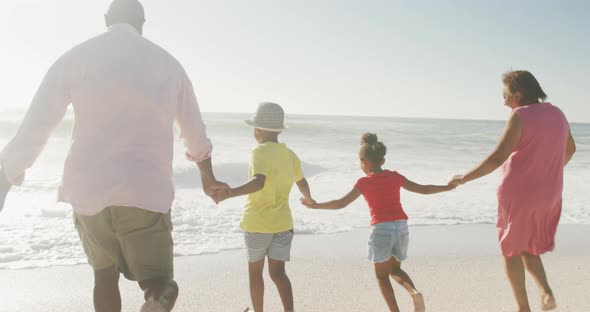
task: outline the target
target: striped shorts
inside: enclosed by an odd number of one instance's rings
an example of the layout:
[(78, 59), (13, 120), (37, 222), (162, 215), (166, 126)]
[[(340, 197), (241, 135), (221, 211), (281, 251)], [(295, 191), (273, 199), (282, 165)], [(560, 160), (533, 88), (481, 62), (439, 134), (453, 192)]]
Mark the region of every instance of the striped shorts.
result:
[(283, 261), (287, 262), (290, 261), (290, 254), (292, 242), (294, 235), (294, 231), (292, 230), (278, 233), (259, 233), (245, 232), (244, 235), (245, 242), (249, 262), (257, 262), (262, 260), (267, 256), (271, 259), (279, 261)]

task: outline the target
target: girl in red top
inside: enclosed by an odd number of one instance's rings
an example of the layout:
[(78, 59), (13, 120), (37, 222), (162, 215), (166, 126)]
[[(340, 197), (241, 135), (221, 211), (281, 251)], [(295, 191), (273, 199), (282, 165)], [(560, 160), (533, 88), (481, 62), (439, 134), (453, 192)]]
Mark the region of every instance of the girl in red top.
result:
[(385, 161), (386, 149), (383, 143), (379, 142), (376, 134), (367, 133), (362, 136), (360, 155), (361, 168), (367, 176), (359, 179), (352, 190), (347, 195), (340, 199), (323, 203), (302, 199), (302, 203), (309, 208), (318, 209), (340, 209), (346, 207), (362, 194), (369, 207), (371, 217), (372, 233), (369, 240), (369, 260), (374, 263), (375, 271), (380, 289), (390, 311), (399, 311), (393, 289), (389, 278), (390, 276), (408, 291), (412, 297), (416, 311), (425, 311), (425, 306), (422, 294), (417, 290), (408, 274), (401, 269), (401, 261), (405, 260), (409, 241), (409, 235), (407, 222), (408, 218), (402, 207), (400, 200), (400, 189), (403, 188), (409, 191), (422, 194), (433, 194), (452, 190), (455, 186), (420, 185), (409, 180), (397, 172), (381, 169)]

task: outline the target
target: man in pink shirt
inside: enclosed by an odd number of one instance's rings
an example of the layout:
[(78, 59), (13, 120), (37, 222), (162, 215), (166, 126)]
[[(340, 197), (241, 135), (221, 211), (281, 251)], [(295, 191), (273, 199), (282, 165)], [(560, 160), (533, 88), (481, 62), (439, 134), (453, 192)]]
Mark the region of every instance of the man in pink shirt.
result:
[(80, 44), (64, 54), (49, 70), (34, 98), (29, 110), (16, 135), (0, 154), (0, 210), (11, 185), (21, 185), (26, 170), (30, 168), (42, 150), (51, 133), (63, 118), (69, 105), (73, 105), (75, 116), (71, 146), (65, 165), (62, 183), (59, 189), (59, 200), (71, 204), (74, 210), (75, 223), (90, 264), (95, 270), (94, 304), (96, 311), (121, 311), (121, 300), (118, 285), (119, 276), (122, 272), (128, 279), (137, 281), (144, 292), (146, 301), (141, 311), (171, 311), (178, 294), (178, 287), (173, 280), (173, 262), (170, 209), (174, 198), (173, 175), (173, 123), (177, 124), (186, 147), (189, 159), (196, 161), (200, 170), (204, 190), (209, 196), (220, 190), (229, 191), (227, 185), (216, 180), (212, 171), (211, 158), (212, 145), (208, 138), (191, 82), (181, 65), (163, 49), (142, 36), (142, 31), (145, 20), (143, 6), (136, 0), (113, 0), (105, 17), (108, 31)]

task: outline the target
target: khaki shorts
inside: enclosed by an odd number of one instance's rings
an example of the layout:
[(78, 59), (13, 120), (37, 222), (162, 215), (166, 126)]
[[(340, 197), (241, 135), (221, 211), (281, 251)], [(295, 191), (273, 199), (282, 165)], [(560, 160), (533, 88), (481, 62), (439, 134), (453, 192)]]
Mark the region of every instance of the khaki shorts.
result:
[(96, 216), (83, 216), (74, 214), (74, 221), (90, 265), (96, 270), (105, 269), (115, 265), (118, 269), (128, 280), (141, 281), (157, 278), (173, 278), (173, 242), (171, 234), (172, 226), (170, 212), (166, 214), (153, 212), (137, 208), (125, 207), (108, 207)]

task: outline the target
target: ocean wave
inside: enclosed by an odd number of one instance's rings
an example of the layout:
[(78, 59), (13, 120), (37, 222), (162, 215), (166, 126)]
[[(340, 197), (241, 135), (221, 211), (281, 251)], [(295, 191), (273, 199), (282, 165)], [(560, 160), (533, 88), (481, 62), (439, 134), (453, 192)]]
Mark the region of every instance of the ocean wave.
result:
[[(74, 231), (68, 229), (61, 238), (29, 240), (27, 248), (14, 248), (0, 247), (0, 270), (5, 269), (13, 270), (45, 267), (77, 265), (87, 263), (77, 235)], [(230, 250), (240, 250), (244, 249), (242, 232), (237, 227), (237, 219), (233, 224), (228, 224), (225, 232), (207, 232), (207, 228), (200, 227), (193, 225), (187, 229), (186, 224), (176, 221), (173, 233), (175, 244), (174, 257), (193, 256), (218, 253)], [(341, 233), (369, 227), (369, 226), (356, 227), (339, 224), (326, 224), (316, 223), (312, 221), (296, 220), (295, 231), (296, 235), (317, 235)], [(416, 226), (427, 226), (479, 224), (495, 224), (495, 221), (483, 221), (475, 222), (459, 218), (448, 218), (447, 220), (437, 219), (411, 219), (409, 223), (411, 227)], [(574, 222), (573, 224), (586, 224), (588, 223)], [(74, 228), (71, 224), (66, 228)]]
[[(444, 183), (456, 168), (465, 170), (480, 161), (494, 147), (504, 122), (424, 120), (385, 118), (310, 116), (288, 116), (289, 129), (281, 137), (301, 156), (303, 169), (311, 185), (313, 195), (320, 201), (341, 197), (363, 174), (359, 167), (357, 154), (360, 134), (366, 131), (376, 131), (389, 148), (386, 168), (399, 170), (408, 177), (424, 183)], [(53, 138), (35, 166), (27, 174), (26, 185), (13, 189), (0, 216), (0, 269), (13, 269), (86, 263), (85, 256), (71, 217), (72, 212), (69, 206), (55, 203), (55, 193), (58, 186), (72, 120), (69, 115), (57, 131), (58, 139)], [(172, 212), (176, 256), (197, 255), (243, 248), (243, 239), (239, 225), (245, 198), (235, 198), (216, 205), (202, 193), (198, 168), (182, 159), (175, 162), (174, 177), (176, 196)], [(412, 226), (467, 224), (493, 224), (496, 220), (495, 190), (499, 176), (495, 174), (452, 192), (426, 197), (403, 192), (402, 200)], [(245, 114), (205, 114), (204, 117), (216, 148), (214, 156), (214, 171), (218, 179), (235, 186), (247, 182), (249, 150), (254, 143), (242, 120), (249, 116)], [(564, 206), (561, 222), (567, 224), (590, 224), (590, 214), (587, 190), (589, 173), (590, 125), (576, 125), (572, 127), (578, 144), (578, 152), (566, 170), (564, 194)], [(295, 220), (296, 234), (312, 235), (345, 232), (368, 227), (369, 215), (366, 204), (360, 199), (345, 210), (323, 212), (302, 208), (298, 200), (299, 195), (296, 189), (292, 192), (291, 206)], [(0, 118), (0, 142), (5, 142), (16, 130), (19, 123), (3, 115)], [(177, 142), (176, 153), (181, 156), (182, 145)]]
[[(72, 132), (73, 124), (73, 119), (67, 118), (62, 121), (56, 128), (52, 133), (52, 137), (57, 138), (70, 137)], [(21, 122), (11, 121), (4, 121), (0, 120), (0, 137), (9, 139), (13, 137), (16, 133), (19, 127)]]
[[(221, 163), (214, 165), (213, 168), (216, 178), (232, 186), (240, 185), (248, 181), (248, 170), (249, 164), (245, 163)], [(202, 186), (199, 170), (196, 166), (191, 166), (189, 167), (183, 167), (175, 169), (174, 174), (174, 182), (176, 187), (181, 188), (198, 188)], [(303, 162), (302, 161), (301, 165), (306, 177), (312, 177), (326, 170), (324, 167)]]

